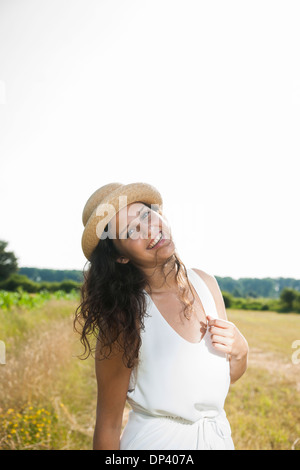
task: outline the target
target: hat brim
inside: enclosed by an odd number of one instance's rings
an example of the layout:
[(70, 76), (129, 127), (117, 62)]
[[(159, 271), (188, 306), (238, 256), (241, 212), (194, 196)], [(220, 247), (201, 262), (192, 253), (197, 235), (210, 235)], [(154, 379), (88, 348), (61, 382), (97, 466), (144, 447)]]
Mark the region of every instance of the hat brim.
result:
[(121, 186), (115, 190), (109, 193), (93, 211), (86, 224), (82, 237), (82, 249), (85, 256), (88, 260), (90, 260), (92, 253), (98, 244), (102, 234), (106, 226), (119, 211), (128, 205), (135, 202), (143, 202), (149, 204), (158, 205), (161, 210), (163, 203), (160, 192), (153, 186), (146, 183), (132, 183), (130, 184)]

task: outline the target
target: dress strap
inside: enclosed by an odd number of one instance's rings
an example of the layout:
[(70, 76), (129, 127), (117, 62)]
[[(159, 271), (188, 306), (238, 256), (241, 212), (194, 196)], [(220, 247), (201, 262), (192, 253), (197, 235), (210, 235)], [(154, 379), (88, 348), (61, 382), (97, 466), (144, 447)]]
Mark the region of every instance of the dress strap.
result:
[(187, 271), (189, 280), (193, 285), (203, 305), (206, 314), (214, 318), (219, 318), (219, 317), (215, 301), (211, 292), (205, 281), (192, 269), (190, 267)]

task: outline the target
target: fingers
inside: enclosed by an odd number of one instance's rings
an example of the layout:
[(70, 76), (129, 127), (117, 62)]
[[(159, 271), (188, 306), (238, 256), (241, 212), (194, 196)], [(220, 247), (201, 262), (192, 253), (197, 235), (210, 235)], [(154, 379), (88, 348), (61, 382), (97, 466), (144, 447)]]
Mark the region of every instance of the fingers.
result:
[(228, 336), (211, 335), (211, 340), (213, 344), (219, 343), (227, 346), (231, 346), (233, 343), (233, 338)]
[(231, 329), (229, 328), (222, 328), (214, 326), (210, 326), (212, 327), (209, 327), (209, 330), (212, 335), (228, 336), (229, 334), (231, 337)]
[(230, 348), (226, 345), (219, 343), (213, 343), (213, 347), (217, 350), (221, 352), (223, 352), (227, 354), (231, 353), (230, 352)]
[(211, 339), (213, 347), (220, 352), (229, 353), (231, 352), (234, 341), (234, 324), (228, 321), (217, 318), (217, 319), (208, 316), (208, 327), (211, 334)]
[(215, 326), (219, 327), (220, 328), (227, 328), (234, 325), (233, 324), (233, 323), (226, 320), (210, 317), (212, 316), (207, 316), (208, 323), (208, 327)]
[(237, 357), (235, 358), (245, 357), (248, 353), (248, 344), (244, 337), (233, 323), (226, 320), (211, 317), (207, 316), (208, 331), (210, 332), (212, 345), (215, 349), (230, 356), (232, 358)]

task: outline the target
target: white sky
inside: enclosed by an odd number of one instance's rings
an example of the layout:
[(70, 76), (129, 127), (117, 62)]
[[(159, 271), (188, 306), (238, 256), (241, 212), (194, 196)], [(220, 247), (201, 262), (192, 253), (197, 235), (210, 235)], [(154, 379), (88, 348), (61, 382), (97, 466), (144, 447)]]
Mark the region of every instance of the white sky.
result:
[(82, 269), (85, 262), (81, 249), (82, 222), (81, 213), (86, 200), (98, 187), (111, 182), (146, 182), (158, 187), (164, 199), (164, 208), (171, 225), (179, 254), (187, 267), (196, 267), (220, 276), (245, 277), (300, 277), (299, 167), (300, 93), (300, 1), (126, 0), (0, 0), (0, 239), (6, 240), (19, 259), (19, 265), (59, 269)]

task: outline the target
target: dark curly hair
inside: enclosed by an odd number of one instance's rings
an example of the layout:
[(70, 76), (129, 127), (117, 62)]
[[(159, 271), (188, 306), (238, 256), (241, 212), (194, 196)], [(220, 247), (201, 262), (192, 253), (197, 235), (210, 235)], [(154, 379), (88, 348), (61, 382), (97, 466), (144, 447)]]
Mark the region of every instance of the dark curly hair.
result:
[[(96, 339), (98, 339), (97, 352), (100, 346), (99, 355), (103, 358), (107, 358), (111, 355), (113, 347), (123, 352), (123, 362), (129, 368), (136, 366), (138, 362), (138, 355), (141, 344), (140, 332), (144, 329), (144, 319), (147, 315), (147, 299), (144, 290), (147, 285), (151, 294), (151, 287), (143, 272), (131, 262), (123, 264), (116, 261), (120, 254), (112, 241), (109, 237), (100, 241), (92, 254), (88, 270), (84, 272), (84, 281), (81, 288), (81, 302), (75, 311), (74, 328), (80, 335), (80, 340), (84, 347), (84, 351), (81, 357), (85, 359), (96, 350)], [(193, 309), (194, 297), (187, 275), (186, 268), (175, 251), (165, 262), (161, 270), (167, 265), (171, 267), (166, 277), (175, 269), (175, 276), (179, 289), (179, 297), (184, 307), (184, 313)], [(193, 301), (188, 300), (188, 294), (191, 290)]]

